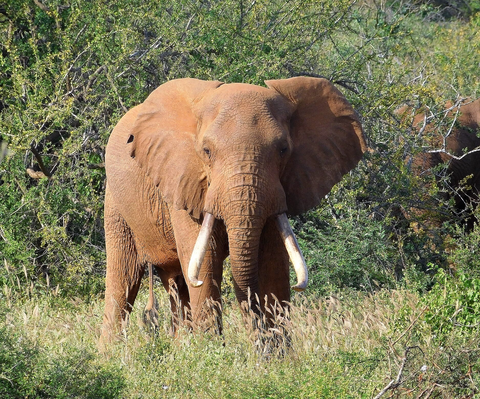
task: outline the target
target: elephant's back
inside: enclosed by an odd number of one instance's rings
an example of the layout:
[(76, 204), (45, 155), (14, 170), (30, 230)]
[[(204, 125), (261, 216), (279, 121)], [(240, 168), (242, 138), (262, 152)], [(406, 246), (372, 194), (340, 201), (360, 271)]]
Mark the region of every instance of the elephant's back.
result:
[(129, 138), (141, 107), (137, 106), (126, 113), (114, 128), (110, 136), (106, 147), (105, 162), (106, 175), (110, 190), (115, 204), (123, 216), (123, 208), (123, 204), (131, 202), (142, 184), (141, 171), (138, 165), (130, 155), (128, 145)]
[(117, 169), (125, 169), (129, 160), (133, 161), (130, 156), (128, 149), (128, 140), (133, 129), (134, 124), (141, 109), (141, 105), (133, 108), (126, 113), (120, 120), (111, 133), (106, 149), (106, 170), (107, 176), (113, 173), (117, 173)]
[(479, 98), (461, 107), (461, 116), (460, 118), (462, 125), (478, 131), (480, 124), (480, 98)]
[[(458, 109), (459, 113), (457, 117), (456, 110), (449, 113), (449, 117), (452, 119), (457, 118), (456, 124), (456, 128), (452, 130), (447, 138), (447, 150), (456, 156), (460, 157), (465, 154), (465, 151), (471, 151), (480, 146), (480, 139), (478, 136), (480, 129), (480, 99), (469, 102)], [(480, 153), (473, 153), (471, 158), (478, 162)]]

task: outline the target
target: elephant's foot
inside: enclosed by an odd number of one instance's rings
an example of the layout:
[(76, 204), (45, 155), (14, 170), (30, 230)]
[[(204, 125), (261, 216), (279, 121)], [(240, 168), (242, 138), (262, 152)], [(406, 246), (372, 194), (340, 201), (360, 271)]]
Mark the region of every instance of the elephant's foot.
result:
[(258, 355), (265, 359), (269, 359), (274, 356), (277, 357), (283, 357), (291, 350), (291, 324), (289, 316), (289, 309), (288, 305), (282, 307), (277, 300), (269, 305), (265, 305), (267, 298), (265, 298), (265, 302), (261, 308), (256, 306), (256, 311), (244, 301), (241, 308), (244, 322), (249, 332), (250, 339)]
[(222, 312), (222, 308), (221, 303), (212, 299), (206, 299), (201, 308), (196, 310), (191, 324), (194, 331), (208, 332), (213, 333), (217, 335), (222, 335), (223, 331)]
[(99, 338), (97, 342), (97, 346), (100, 352), (105, 352), (109, 345), (117, 341), (125, 341), (125, 336), (128, 323), (129, 319), (129, 312), (124, 312), (123, 318), (121, 312), (115, 312), (111, 313), (107, 312), (104, 315), (102, 325), (100, 329), (100, 334)]

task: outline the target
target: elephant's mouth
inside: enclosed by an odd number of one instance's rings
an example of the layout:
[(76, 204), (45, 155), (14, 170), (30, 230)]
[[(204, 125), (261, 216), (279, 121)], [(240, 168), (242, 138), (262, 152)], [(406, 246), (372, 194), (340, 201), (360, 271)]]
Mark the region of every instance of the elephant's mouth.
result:
[[(308, 273), (305, 261), (302, 253), (285, 212), (275, 217), (277, 227), (280, 233), (296, 274), (297, 278), (297, 284), (292, 287), (295, 291), (304, 291), (308, 283)], [(211, 213), (206, 213), (188, 266), (188, 281), (192, 286), (197, 287), (202, 285), (204, 281), (198, 280), (201, 265), (202, 265), (210, 237), (212, 233), (215, 222), (215, 218)]]

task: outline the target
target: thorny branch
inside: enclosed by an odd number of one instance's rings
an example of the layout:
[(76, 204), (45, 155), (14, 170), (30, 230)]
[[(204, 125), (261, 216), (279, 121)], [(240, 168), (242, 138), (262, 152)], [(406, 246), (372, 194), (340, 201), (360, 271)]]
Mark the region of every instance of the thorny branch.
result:
[(51, 173), (46, 167), (43, 162), (42, 158), (37, 149), (34, 142), (32, 142), (30, 146), (30, 148), (35, 157), (40, 168), (42, 173), (36, 173), (31, 170), (32, 169), (27, 169), (28, 174), (33, 178), (40, 178), (44, 177), (51, 178)]
[(478, 147), (468, 152), (467, 152), (461, 156), (456, 156), (450, 153), (444, 149), (436, 150), (431, 150), (427, 152), (429, 153), (443, 153), (455, 160), (460, 160), (469, 155), (478, 152), (480, 152), (480, 147)]
[[(461, 160), (465, 157), (469, 155), (480, 151), (480, 146), (467, 152), (460, 156), (457, 156), (451, 153), (447, 149), (447, 139), (452, 133), (454, 127), (459, 115), (461, 106), (467, 104), (461, 104), (467, 99), (463, 98), (459, 98), (452, 106), (443, 111), (444, 115), (443, 120), (446, 118), (451, 111), (455, 110), (455, 115), (451, 123), (447, 133), (442, 137), (442, 148), (440, 149), (426, 151), (429, 153), (442, 153), (448, 156), (453, 159), (457, 160)], [(422, 127), (420, 129), (418, 134), (419, 138), (422, 135), (431, 119), (435, 117), (434, 113), (429, 116), (425, 113)]]
[(480, 323), (471, 324), (463, 324), (456, 321), (456, 318), (458, 314), (465, 310), (465, 308), (461, 307), (454, 312), (454, 313), (449, 319), (452, 324), (456, 326), (467, 328), (477, 328), (479, 325), (480, 327)]
[(112, 88), (117, 96), (119, 103), (125, 113), (129, 110), (127, 108), (124, 104), (119, 93), (114, 81), (108, 72), (108, 70), (105, 66), (106, 74), (107, 78), (110, 83), (112, 87)]
[(396, 343), (412, 328), (423, 314), (428, 308), (429, 307), (424, 307), (418, 315), (412, 322), (409, 326), (391, 345), (392, 349)]
[(390, 381), (373, 399), (378, 399), (384, 395), (387, 391), (391, 389), (395, 389), (400, 386), (403, 382), (402, 378), (405, 367), (408, 357), (409, 354), (412, 349), (421, 349), (417, 346), (412, 346), (414, 347), (407, 347), (404, 354), (396, 379)]
[(99, 74), (104, 70), (106, 69), (105, 65), (102, 65), (91, 75), (87, 84), (83, 91), (84, 92), (84, 96), (86, 96), (89, 90)]
[(34, 2), (39, 8), (48, 13), (49, 12), (51, 12), (50, 8), (45, 5), (38, 0), (34, 0)]

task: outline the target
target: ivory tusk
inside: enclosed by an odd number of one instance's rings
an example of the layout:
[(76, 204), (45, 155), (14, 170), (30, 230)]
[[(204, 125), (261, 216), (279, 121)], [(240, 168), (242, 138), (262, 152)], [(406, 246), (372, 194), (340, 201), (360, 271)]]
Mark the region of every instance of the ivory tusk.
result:
[(194, 287), (198, 287), (202, 285), (204, 281), (198, 280), (200, 269), (204, 259), (210, 237), (211, 236), (215, 220), (215, 217), (209, 213), (205, 213), (203, 222), (192, 253), (188, 268), (187, 274), (189, 283)]
[(297, 284), (292, 287), (295, 291), (304, 291), (308, 283), (308, 272), (304, 258), (295, 236), (285, 213), (276, 216), (276, 220), (277, 226), (279, 230), (292, 263), (297, 277)]

